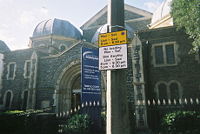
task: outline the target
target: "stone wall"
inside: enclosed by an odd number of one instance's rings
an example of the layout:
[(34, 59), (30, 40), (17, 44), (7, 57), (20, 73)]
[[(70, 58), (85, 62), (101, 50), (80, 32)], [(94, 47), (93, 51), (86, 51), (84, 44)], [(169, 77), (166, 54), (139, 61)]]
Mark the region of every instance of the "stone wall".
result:
[[(191, 98), (200, 97), (199, 88), (200, 84), (198, 80), (199, 78), (200, 80), (200, 65), (195, 59), (195, 58), (194, 54), (188, 54), (191, 48), (192, 48), (191, 44), (191, 40), (189, 40), (187, 35), (182, 31), (177, 31), (175, 27), (166, 27), (168, 28), (163, 28), (145, 31), (139, 33), (140, 39), (142, 40), (143, 46), (144, 63), (145, 67), (146, 91), (148, 94), (148, 98), (155, 98), (155, 91), (154, 93), (155, 84), (160, 81), (164, 81), (168, 83), (169, 81), (174, 80), (178, 81), (181, 85), (181, 87), (183, 91), (183, 98), (187, 97)], [(170, 42), (173, 41), (177, 43), (178, 45), (178, 53), (177, 51), (178, 59), (178, 64), (174, 66), (170, 66), (156, 67), (153, 66), (152, 58), (152, 46), (157, 43)]]

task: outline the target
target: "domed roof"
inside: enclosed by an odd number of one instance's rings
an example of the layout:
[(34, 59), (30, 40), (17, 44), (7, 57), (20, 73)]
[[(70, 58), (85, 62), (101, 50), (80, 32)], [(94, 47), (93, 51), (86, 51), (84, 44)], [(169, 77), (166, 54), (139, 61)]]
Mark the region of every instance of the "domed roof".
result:
[(79, 30), (69, 22), (65, 20), (58, 19), (54, 18), (56, 19), (51, 19), (40, 22), (36, 27), (33, 33), (33, 38), (35, 37), (39, 37), (49, 35), (57, 35), (71, 38), (80, 39), (82, 38), (82, 36)]
[(11, 51), (10, 50), (6, 44), (2, 41), (0, 39), (0, 53), (3, 53)]
[[(96, 43), (98, 40), (98, 35), (102, 33), (107, 33), (107, 30), (108, 24), (105, 24), (103, 25), (99, 28), (97, 30), (93, 36), (91, 42), (92, 43)], [(126, 24), (125, 25), (125, 29), (128, 30), (128, 38), (129, 38), (133, 37), (133, 33), (134, 31), (131, 27)]]
[(170, 14), (171, 10), (171, 6), (172, 0), (165, 0), (160, 6), (153, 14), (152, 21), (151, 19), (151, 24), (155, 23), (162, 19), (164, 17)]

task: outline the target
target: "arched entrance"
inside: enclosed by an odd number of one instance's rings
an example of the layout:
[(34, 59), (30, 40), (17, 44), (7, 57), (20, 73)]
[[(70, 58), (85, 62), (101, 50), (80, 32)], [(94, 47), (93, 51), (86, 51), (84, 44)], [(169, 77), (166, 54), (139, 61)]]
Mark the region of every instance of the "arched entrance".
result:
[[(60, 112), (64, 112), (68, 111), (77, 106), (80, 105), (81, 101), (81, 64), (78, 60), (71, 63), (65, 68), (63, 70), (60, 74), (57, 80), (55, 93), (54, 98), (55, 112), (59, 113)], [(105, 85), (105, 81), (106, 81), (105, 77), (102, 77), (101, 79), (102, 85), (101, 83), (102, 99), (102, 106), (105, 107), (106, 103), (105, 97), (106, 92), (105, 89), (106, 89)]]
[(56, 103), (55, 101), (56, 107), (56, 112), (65, 112), (70, 110), (75, 107), (81, 103), (81, 66), (80, 61), (74, 61), (65, 68), (64, 68), (59, 77), (57, 81), (56, 90)]
[(72, 89), (71, 87), (72, 92), (71, 97), (72, 95), (71, 102), (71, 108), (74, 108), (78, 106), (79, 105), (80, 107), (81, 101), (81, 75), (78, 75), (77, 78), (75, 78), (72, 84)]

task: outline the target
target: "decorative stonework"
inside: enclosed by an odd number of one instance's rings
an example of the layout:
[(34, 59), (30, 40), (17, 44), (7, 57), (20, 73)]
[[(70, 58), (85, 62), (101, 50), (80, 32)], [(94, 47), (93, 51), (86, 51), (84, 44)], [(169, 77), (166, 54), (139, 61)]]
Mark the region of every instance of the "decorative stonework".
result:
[(30, 71), (31, 69), (30, 74), (29, 85), (28, 100), (28, 109), (33, 109), (35, 108), (36, 98), (36, 86), (37, 80), (36, 82), (37, 78), (38, 62), (38, 57), (36, 52), (34, 51), (31, 57), (31, 64)]
[(144, 129), (148, 128), (147, 121), (147, 111), (146, 106), (145, 104), (140, 106), (138, 105), (137, 104), (138, 101), (141, 101), (146, 100), (145, 95), (145, 85), (144, 78), (143, 61), (142, 50), (142, 46), (141, 42), (137, 36), (136, 35), (133, 39), (132, 46), (133, 44), (132, 51), (132, 58), (133, 76), (134, 94), (135, 104), (136, 122), (136, 128), (139, 129)]
[(80, 60), (74, 60), (66, 67), (62, 70), (57, 80), (55, 87), (55, 91), (53, 96), (54, 100), (54, 105), (56, 108), (56, 112), (62, 112), (70, 109), (71, 107), (71, 89), (72, 85), (71, 85), (74, 79), (78, 74), (79, 76), (81, 72), (81, 65)]

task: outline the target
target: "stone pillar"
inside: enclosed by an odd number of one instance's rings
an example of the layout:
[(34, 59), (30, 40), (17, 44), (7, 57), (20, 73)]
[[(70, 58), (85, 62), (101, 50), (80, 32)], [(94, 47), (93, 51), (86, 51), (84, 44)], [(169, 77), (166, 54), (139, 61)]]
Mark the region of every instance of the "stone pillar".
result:
[(148, 129), (147, 118), (147, 113), (145, 93), (145, 87), (144, 76), (143, 63), (142, 48), (142, 44), (138, 37), (136, 36), (135, 36), (132, 43), (132, 60), (133, 72), (133, 76), (134, 94), (135, 107), (136, 121), (136, 128), (142, 130)]
[(35, 109), (36, 97), (36, 90), (37, 78), (37, 74), (38, 58), (36, 52), (33, 52), (32, 56), (31, 57), (31, 69), (29, 83), (29, 88), (28, 92), (29, 90), (28, 97), (28, 103), (27, 108), (30, 109)]

